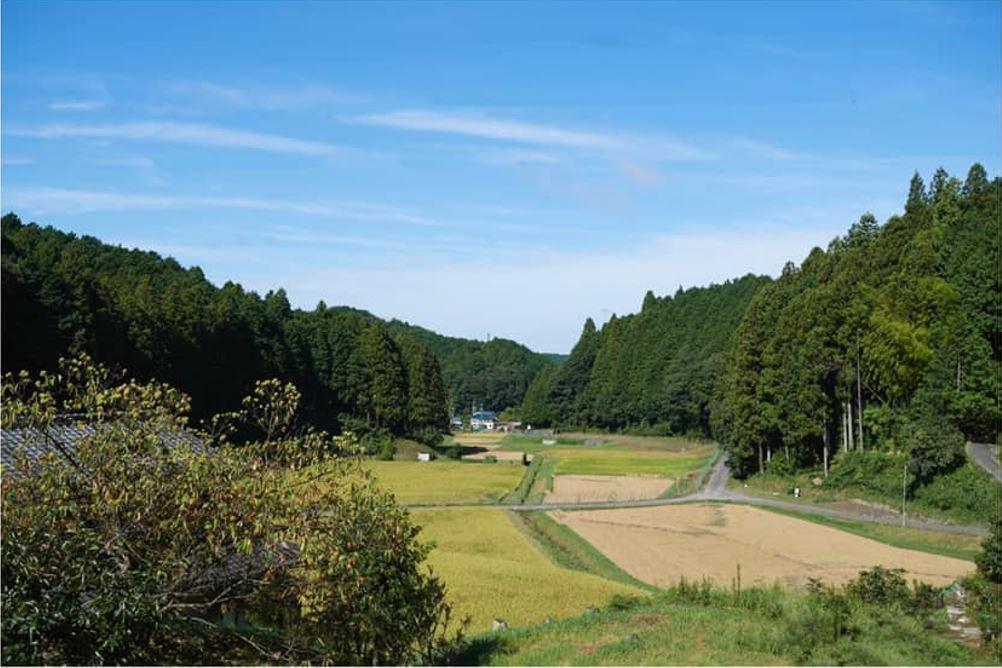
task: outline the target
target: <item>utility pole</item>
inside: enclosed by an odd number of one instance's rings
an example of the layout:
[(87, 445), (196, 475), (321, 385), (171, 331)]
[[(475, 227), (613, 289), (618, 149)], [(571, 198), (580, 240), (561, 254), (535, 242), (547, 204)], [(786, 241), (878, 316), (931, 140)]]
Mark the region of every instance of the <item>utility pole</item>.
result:
[(902, 496), (902, 527), (906, 526), (906, 495), (907, 475), (908, 461), (906, 460), (904, 464), (903, 471)]

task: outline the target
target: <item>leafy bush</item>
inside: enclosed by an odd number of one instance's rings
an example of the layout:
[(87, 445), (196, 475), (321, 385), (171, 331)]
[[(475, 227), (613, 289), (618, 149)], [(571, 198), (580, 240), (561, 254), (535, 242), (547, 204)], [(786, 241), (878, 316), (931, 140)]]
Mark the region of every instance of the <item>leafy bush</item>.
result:
[[(30, 428), (50, 437), (58, 414), (86, 412), (92, 433), (73, 446), (31, 460), (23, 456), (4, 474), (2, 504), (2, 661), (9, 664), (330, 663), (377, 664), (438, 660), (450, 614), (442, 584), (421, 566), (429, 548), (417, 541), (419, 529), (388, 494), (378, 491), (351, 441), (284, 429), (293, 412), (268, 408), (287, 406), (294, 394), (277, 382), (260, 384), (251, 402), (255, 416), (288, 415), (272, 423), (269, 440), (232, 447), (217, 433), (218, 446), (207, 455), (193, 441), (166, 448), (162, 435), (186, 429), (187, 397), (164, 384), (110, 383), (108, 372), (84, 359), (64, 364), (60, 373), (4, 378), (4, 428)], [(299, 463), (318, 450), (342, 455), (315, 461), (306, 480), (292, 484), (285, 462)]]
[(438, 447), (443, 441), (444, 435), (441, 429), (433, 427), (426, 427), (412, 430), (411, 437), (420, 443), (429, 447)]
[(913, 493), (914, 501), (919, 509), (927, 508), (941, 511), (950, 516), (962, 521), (993, 522), (999, 516), (1000, 490), (998, 483), (986, 472), (974, 464), (969, 462), (949, 474), (939, 476), (926, 485), (918, 487)]
[(919, 421), (911, 422), (902, 430), (901, 441), (908, 449), (910, 457), (909, 462), (909, 470), (915, 477), (916, 483), (927, 484), (939, 475), (950, 473), (963, 463), (965, 439), (959, 431), (943, 418), (929, 416)]
[(997, 584), (1002, 584), (1002, 516), (996, 515), (988, 533), (982, 541), (982, 551), (976, 559), (977, 568), (979, 573), (988, 580)]
[(392, 440), (388, 440), (384, 442), (377, 458), (382, 461), (392, 461), (395, 454), (395, 447)]
[(463, 453), (463, 448), (457, 445), (453, 445), (446, 449), (445, 453), (447, 458), (454, 460), (461, 460)]

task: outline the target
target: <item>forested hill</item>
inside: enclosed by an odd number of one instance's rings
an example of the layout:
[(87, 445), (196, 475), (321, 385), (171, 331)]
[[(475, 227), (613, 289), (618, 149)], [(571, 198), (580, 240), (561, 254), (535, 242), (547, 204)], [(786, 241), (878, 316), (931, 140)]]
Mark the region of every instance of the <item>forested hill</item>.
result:
[(612, 429), (648, 430), (661, 433), (709, 435), (709, 405), (720, 358), (753, 295), (770, 281), (767, 277), (749, 276), (704, 288), (694, 288), (659, 298), (648, 292), (639, 313), (622, 317), (613, 316), (600, 331), (589, 318), (572, 353), (562, 365), (545, 368), (533, 382), (523, 403), (522, 419), (535, 425), (588, 426)]
[(413, 434), (446, 428), (448, 419), (448, 400), (439, 365), (432, 350), (409, 333), (392, 331), (385, 323), (365, 312), (347, 308), (328, 308), (321, 303), (311, 312), (291, 308), (283, 290), (272, 291), (261, 297), (230, 282), (217, 289), (197, 268), (185, 268), (152, 252), (129, 250), (33, 224), (24, 224), (12, 213), (2, 220), (2, 358), (4, 371), (52, 369), (60, 355), (87, 353), (97, 360), (143, 378), (154, 377), (185, 390), (191, 397), (196, 418), (235, 408), (259, 378), (278, 377), (294, 382), (303, 393), (305, 418), (326, 428), (378, 429)]
[(473, 406), (499, 411), (520, 404), (531, 381), (544, 368), (553, 364), (552, 356), (534, 352), (525, 346), (510, 340), (495, 338), (485, 342), (446, 336), (397, 320), (387, 322), (388, 330), (395, 335), (410, 335), (433, 350), (440, 362), (446, 387), (456, 412), (466, 412)]
[(927, 189), (918, 174), (912, 180), (903, 214), (891, 217), (883, 226), (866, 214), (844, 236), (833, 240), (826, 251), (815, 248), (799, 267), (788, 263), (779, 279), (756, 294), (737, 332), (718, 388), (713, 417), (715, 436), (728, 447), (733, 468), (744, 474), (761, 468), (769, 458), (794, 468), (824, 465), (836, 450), (906, 453), (912, 474), (922, 482), (962, 464), (964, 438), (993, 442), (998, 438), (1002, 301), (1000, 281), (1000, 180), (990, 182), (983, 167), (974, 165), (963, 183), (939, 169)]

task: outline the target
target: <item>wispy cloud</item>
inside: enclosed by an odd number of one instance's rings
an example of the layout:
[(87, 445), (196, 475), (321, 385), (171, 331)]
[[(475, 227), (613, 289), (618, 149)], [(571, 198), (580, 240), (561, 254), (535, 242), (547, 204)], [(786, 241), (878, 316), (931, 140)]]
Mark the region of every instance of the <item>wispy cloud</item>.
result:
[(771, 160), (784, 161), (798, 159), (808, 157), (801, 153), (767, 143), (746, 138), (738, 138), (730, 141), (729, 145), (733, 149), (752, 156)]
[(83, 112), (96, 111), (105, 108), (109, 104), (107, 100), (99, 99), (94, 99), (90, 100), (70, 100), (54, 101), (48, 104), (48, 109), (56, 111)]
[(18, 156), (3, 156), (2, 160), (2, 164), (6, 166), (15, 166), (30, 165), (35, 163), (35, 160), (31, 158)]
[(32, 127), (6, 129), (6, 135), (45, 139), (81, 138), (130, 140), (174, 143), (255, 150), (278, 153), (323, 156), (332, 156), (340, 152), (340, 148), (329, 143), (292, 138), (286, 136), (246, 131), (211, 125), (174, 122), (153, 122), (148, 121), (101, 125), (69, 124), (51, 124)]
[(365, 100), (361, 97), (340, 92), (326, 86), (312, 84), (295, 87), (267, 86), (244, 86), (226, 85), (210, 81), (194, 80), (179, 80), (167, 83), (162, 87), (167, 96), (183, 98), (187, 104), (198, 103), (204, 106), (221, 106), (245, 109), (273, 110), (288, 110), (309, 108), (326, 105), (359, 103)]
[(268, 212), (280, 212), (359, 221), (379, 221), (422, 226), (439, 226), (437, 222), (398, 208), (375, 203), (359, 202), (301, 202), (277, 199), (242, 197), (165, 195), (53, 188), (45, 187), (19, 189), (7, 193), (5, 198), (13, 208), (26, 207), (37, 213), (57, 213), (76, 214), (104, 211), (175, 210), (193, 210), (209, 208), (235, 209)]
[(430, 110), (404, 110), (364, 115), (347, 120), (357, 123), (413, 131), (432, 132), (516, 143), (619, 154), (634, 153), (656, 154), (662, 160), (706, 160), (715, 157), (710, 152), (685, 142), (663, 137), (637, 137), (612, 133), (570, 129), (557, 126), (497, 118), (486, 115)]

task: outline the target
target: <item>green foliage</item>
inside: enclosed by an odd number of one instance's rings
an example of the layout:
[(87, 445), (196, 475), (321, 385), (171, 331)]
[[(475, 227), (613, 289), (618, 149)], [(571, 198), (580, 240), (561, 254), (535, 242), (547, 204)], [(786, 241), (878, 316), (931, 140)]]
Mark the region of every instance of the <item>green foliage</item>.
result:
[(868, 213), (842, 237), (834, 239), (825, 251), (815, 248), (799, 267), (788, 263), (779, 279), (756, 293), (735, 332), (716, 385), (712, 419), (714, 436), (727, 446), (731, 466), (741, 477), (763, 469), (768, 452), (787, 451), (799, 469), (821, 467), (840, 449), (909, 450), (916, 482), (922, 486), (957, 469), (962, 461), (963, 439), (995, 441), (999, 422), (1000, 346), (998, 323), (1002, 315), (1002, 286), (999, 274), (1000, 180), (989, 183), (980, 164), (973, 166), (964, 185), (939, 170), (928, 193), (918, 175), (912, 180), (904, 215), (891, 217), (882, 227)]
[(520, 405), (534, 377), (543, 370), (555, 366), (552, 356), (533, 352), (526, 347), (511, 340), (495, 338), (485, 342), (444, 336), (410, 324), (394, 320), (387, 323), (388, 331), (398, 338), (411, 338), (434, 352), (441, 366), (443, 384), (450, 404), (456, 412), (465, 412), (473, 406), (487, 410), (499, 411)]
[(706, 288), (695, 288), (660, 298), (648, 291), (641, 312), (623, 317), (613, 316), (599, 332), (590, 318), (585, 324), (580, 339), (568, 358), (561, 366), (543, 370), (530, 386), (522, 406), (523, 420), (536, 426), (593, 427), (639, 434), (708, 436), (710, 429), (710, 406), (714, 380), (719, 367), (720, 357), (752, 296), (769, 279), (750, 275)]
[(948, 637), (930, 614), (939, 597), (927, 587), (905, 588), (892, 571), (863, 571), (859, 580), (839, 588), (816, 584), (806, 593), (778, 588), (716, 587), (707, 582), (682, 582), (648, 599), (616, 598), (600, 611), (567, 620), (477, 636), (457, 646), (457, 663), (501, 665), (779, 665), (969, 665), (986, 660), (969, 647)]
[(910, 470), (914, 472), (918, 483), (927, 484), (940, 475), (949, 473), (955, 470), (964, 462), (965, 456), (964, 449), (965, 439), (958, 429), (941, 417), (927, 416), (920, 421), (909, 424), (904, 433), (902, 439), (909, 449), (909, 460)]
[(1002, 584), (1002, 517), (996, 516), (990, 527), (989, 531), (982, 542), (982, 551), (976, 560), (979, 573), (988, 580), (997, 584)]
[(260, 296), (228, 281), (220, 289), (208, 282), (199, 268), (183, 269), (176, 261), (147, 252), (132, 251), (32, 224), (24, 225), (14, 214), (7, 214), (2, 221), (2, 354), (4, 371), (54, 369), (59, 356), (83, 353), (114, 368), (128, 368), (141, 379), (159, 378), (192, 396), (192, 413), (197, 419), (236, 409), (258, 378), (277, 378), (300, 389), (299, 409), (309, 422), (326, 429), (358, 431), (384, 427), (398, 434), (426, 428), (447, 428), (447, 394), (438, 362), (427, 344), (402, 335), (396, 341), (396, 328), (363, 311), (319, 305), (312, 312), (292, 309), (282, 289)]
[[(245, 417), (255, 420), (271, 439), (232, 446), (218, 433), (212, 453), (202, 452), (191, 440), (167, 448), (162, 435), (187, 428), (187, 397), (160, 383), (116, 382), (108, 372), (84, 359), (62, 364), (60, 373), (4, 377), (4, 428), (29, 428), (50, 435), (58, 415), (85, 413), (92, 432), (70, 450), (59, 449), (34, 460), (23, 457), (5, 474), (2, 502), (2, 659), (4, 663), (51, 664), (409, 663), (438, 661), (450, 615), (442, 584), (421, 566), (429, 548), (416, 540), (419, 530), (389, 494), (382, 493), (354, 455), (358, 451), (350, 439), (286, 430), (298, 393), (272, 380), (260, 383), (245, 405)], [(296, 485), (287, 483), (286, 464), (312, 463), (309, 478)]]

